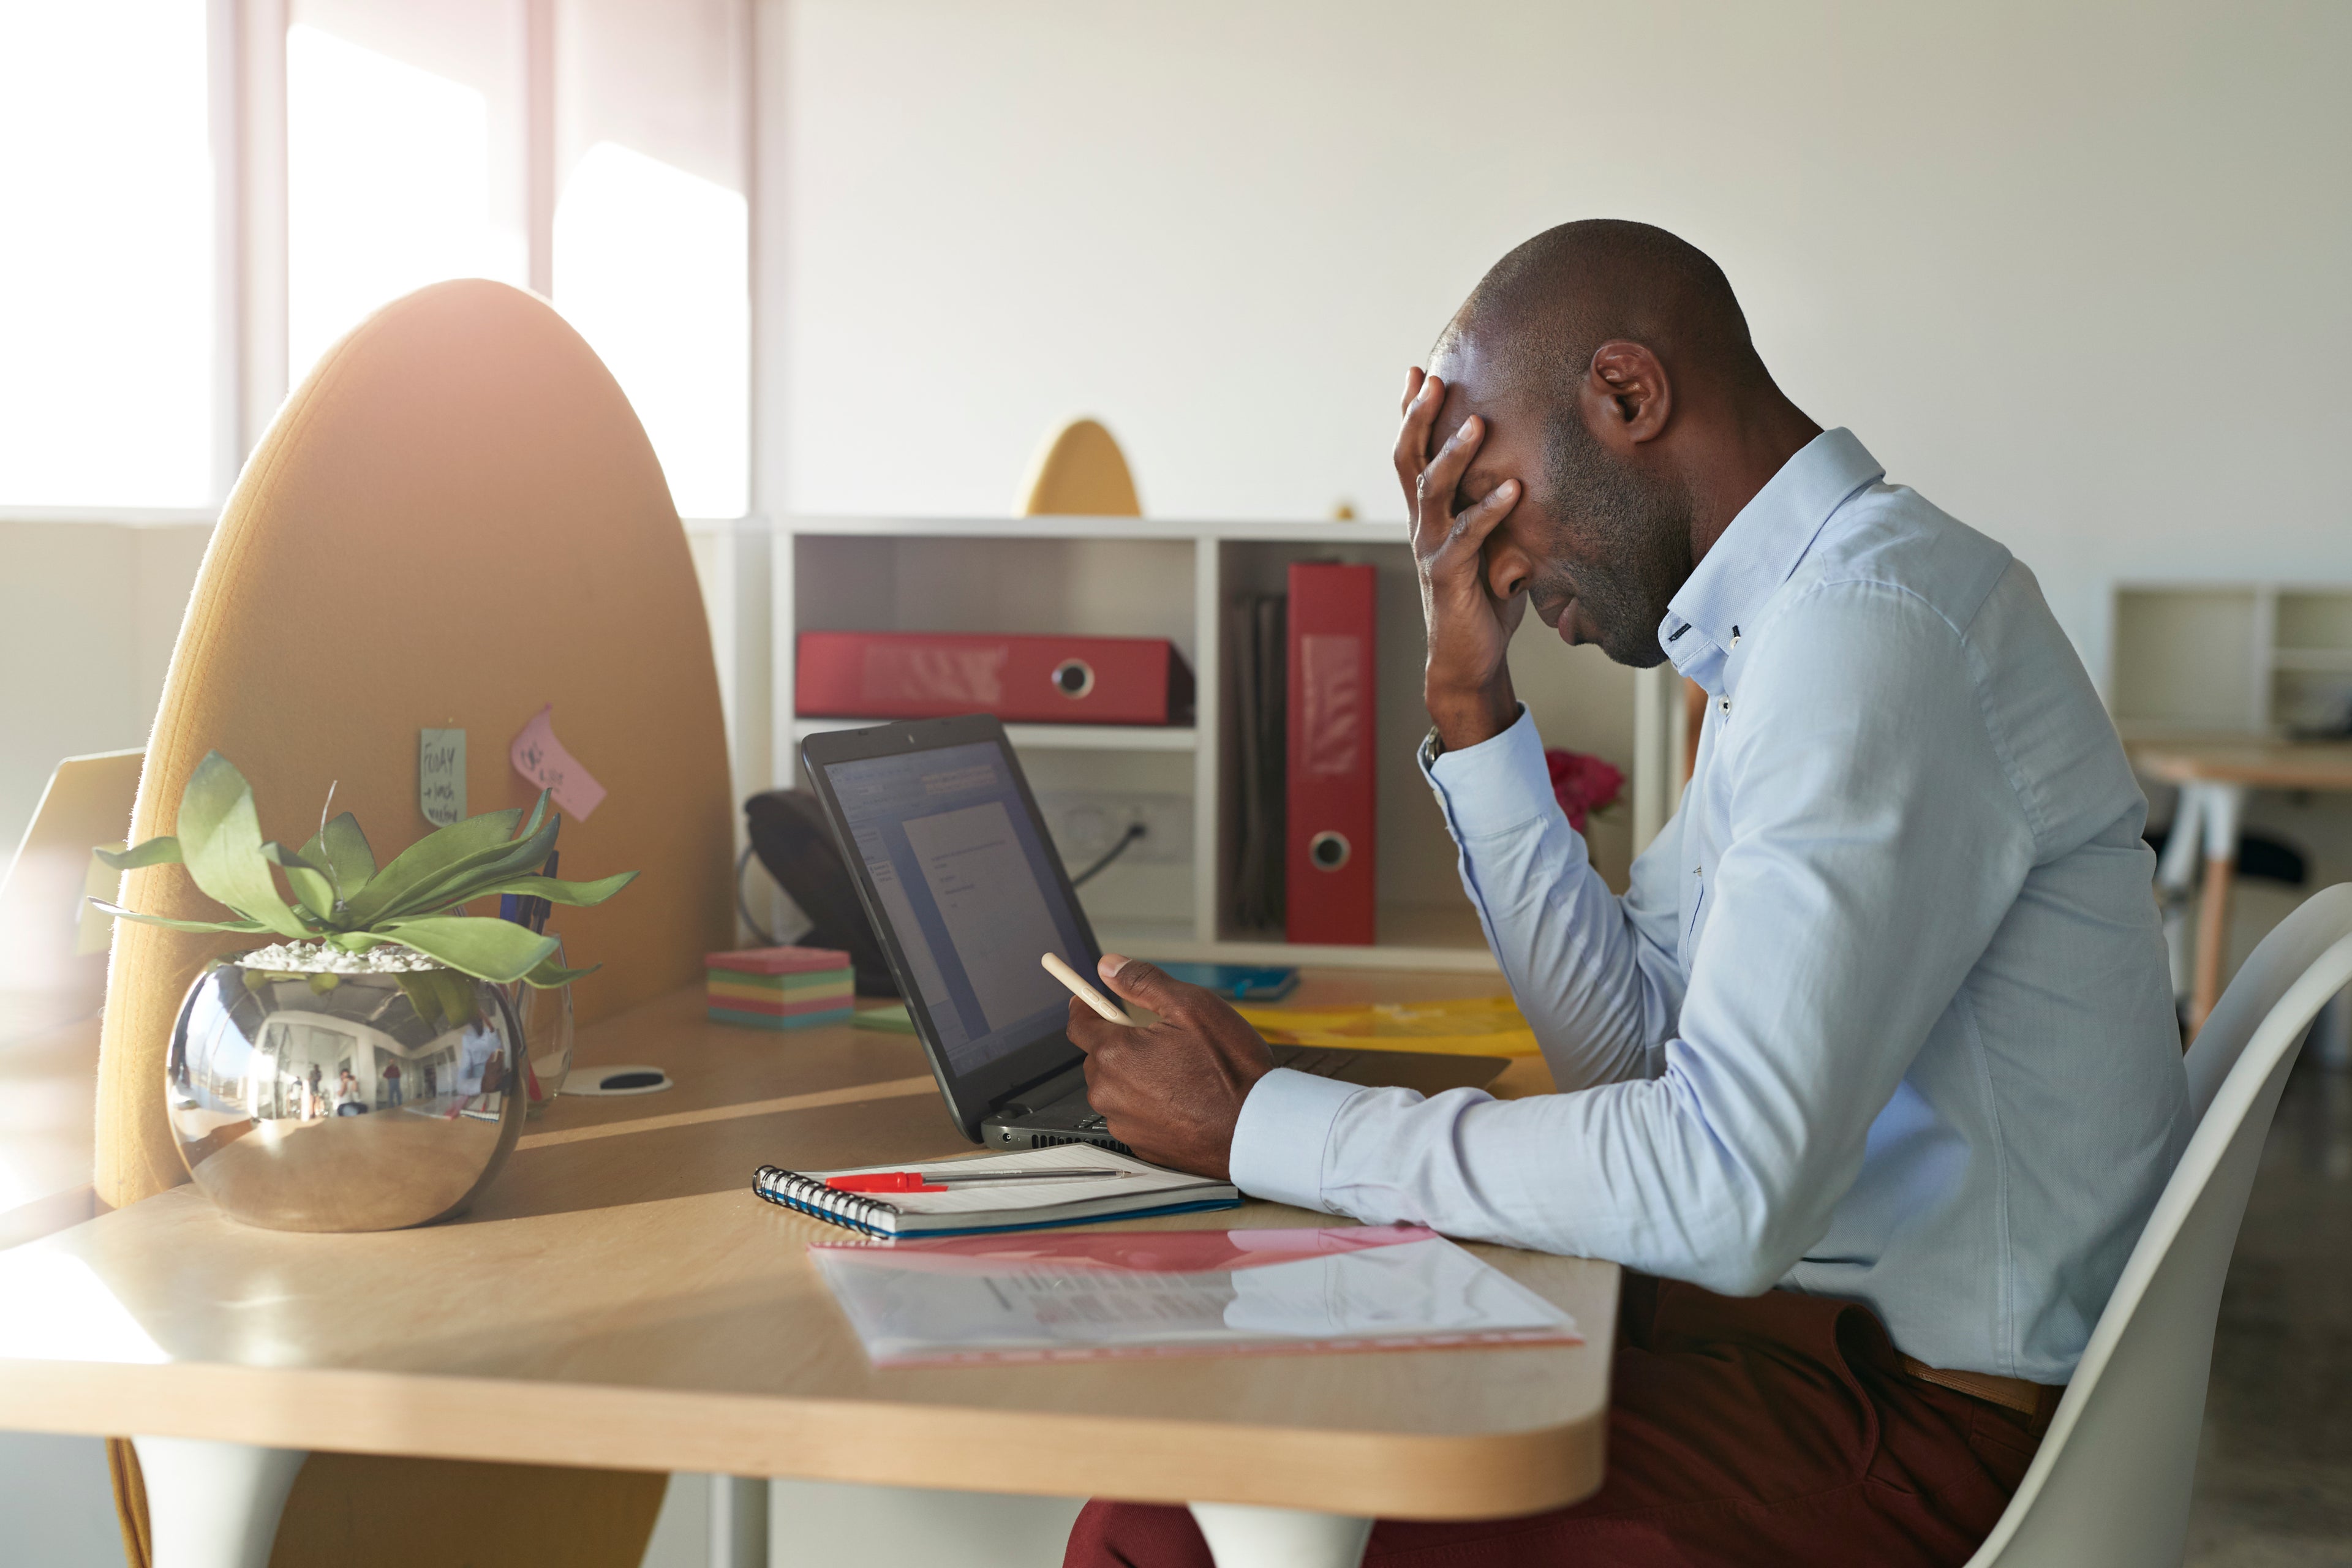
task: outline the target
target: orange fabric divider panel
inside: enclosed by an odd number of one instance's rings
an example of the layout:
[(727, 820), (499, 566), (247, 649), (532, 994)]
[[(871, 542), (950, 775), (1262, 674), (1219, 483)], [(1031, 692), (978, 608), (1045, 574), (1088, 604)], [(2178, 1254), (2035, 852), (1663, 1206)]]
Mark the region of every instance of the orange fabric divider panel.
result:
[(270, 1568), (428, 1568), (449, 1565), (636, 1568), (643, 1559), (669, 1482), (667, 1474), (313, 1453), (295, 1481), (270, 1558)]
[[(683, 531), (655, 453), (619, 386), (585, 342), (541, 300), (503, 284), (461, 279), (427, 288), (383, 308), (333, 348), (281, 410), (240, 477), (208, 548), (174, 648), (139, 787), (132, 839), (172, 832), (184, 784), (207, 751), (222, 751), (253, 783), (265, 836), (298, 847), (316, 829), (327, 792), (366, 829), (379, 865), (432, 829), (417, 805), (418, 730), (466, 730), (467, 811), (528, 805), (537, 794), (509, 764), (509, 741), (548, 702), (561, 741), (610, 793), (587, 821), (566, 820), (558, 845), (570, 879), (637, 868), (639, 879), (605, 906), (556, 912), (569, 963), (604, 966), (575, 987), (582, 1024), (701, 981), (704, 953), (731, 945), (731, 783), (706, 613)], [(322, 1455), (307, 1465), (289, 1501), (273, 1562), (282, 1568), (458, 1562), (623, 1568), (640, 1560), (666, 1486), (665, 1476)], [(163, 1114), (163, 1078), (171, 1029), (184, 991), (209, 961), (255, 942), (117, 922), (99, 1065), (96, 1190), (119, 1208), (187, 1179)], [(175, 918), (219, 917), (178, 866), (129, 874), (127, 906)], [(126, 1527), (139, 1540), (144, 1491), (117, 1457)]]
[[(314, 1453), (297, 1477), (270, 1558), (271, 1568), (417, 1568), (420, 1564), (613, 1563), (634, 1565), (642, 1561), (669, 1481), (665, 1474)], [(153, 1542), (138, 1458), (128, 1439), (112, 1438), (107, 1447), (129, 1568), (153, 1568)]]
[[(201, 567), (166, 679), (134, 810), (133, 840), (172, 830), (184, 781), (208, 750), (222, 751), (253, 782), (265, 835), (298, 846), (315, 830), (328, 792), (367, 829), (379, 864), (430, 830), (416, 803), (418, 730), (465, 729), (468, 811), (529, 805), (537, 793), (509, 764), (508, 742), (549, 701), (562, 741), (611, 793), (588, 821), (566, 820), (559, 841), (565, 877), (583, 879), (635, 868), (641, 878), (609, 904), (556, 915), (571, 963), (604, 965), (575, 989), (581, 1024), (701, 979), (702, 955), (732, 942), (730, 784), (720, 701), (703, 606), (686, 541), (653, 449), (618, 386), (585, 342), (542, 300), (502, 284), (467, 279), (432, 286), (383, 308), (332, 349), (277, 417), (236, 485)], [(186, 1179), (163, 1116), (162, 1073), (172, 1021), (187, 986), (209, 960), (251, 942), (118, 922), (102, 1045), (97, 1191), (118, 1207)], [(218, 915), (179, 867), (133, 871), (124, 889), (130, 907), (178, 917)]]

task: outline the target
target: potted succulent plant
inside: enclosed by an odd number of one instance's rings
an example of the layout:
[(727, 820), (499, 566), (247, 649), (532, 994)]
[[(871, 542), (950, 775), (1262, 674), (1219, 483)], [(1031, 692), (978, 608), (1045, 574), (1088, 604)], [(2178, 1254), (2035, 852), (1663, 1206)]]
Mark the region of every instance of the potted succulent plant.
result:
[(279, 1229), (364, 1230), (412, 1225), (459, 1212), (490, 1178), (514, 1143), (526, 1107), (524, 1044), (510, 996), (523, 986), (555, 988), (592, 971), (563, 967), (559, 940), (514, 921), (462, 912), (468, 902), (507, 893), (574, 907), (600, 903), (634, 879), (634, 871), (577, 883), (541, 875), (561, 829), (543, 793), (531, 811), (488, 812), (436, 830), (380, 867), (352, 815), (334, 816), (298, 851), (262, 838), (250, 784), (215, 752), (196, 767), (183, 794), (175, 834), (100, 856), (118, 869), (178, 863), (231, 917), (215, 921), (167, 919), (98, 901), (107, 914), (185, 931), (238, 933), (280, 940), (215, 964), (193, 984), (175, 1022), (164, 1086), (173, 1133), (196, 1184), (236, 1217)]

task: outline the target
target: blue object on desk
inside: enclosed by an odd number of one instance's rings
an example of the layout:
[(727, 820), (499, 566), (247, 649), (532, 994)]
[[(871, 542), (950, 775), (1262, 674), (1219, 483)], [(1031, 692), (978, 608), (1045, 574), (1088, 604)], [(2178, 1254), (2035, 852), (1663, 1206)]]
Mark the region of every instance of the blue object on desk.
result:
[(1290, 994), (1299, 983), (1299, 972), (1295, 967), (1256, 967), (1227, 963), (1171, 963), (1158, 966), (1173, 979), (1204, 987), (1231, 1001), (1263, 1002), (1277, 1001)]

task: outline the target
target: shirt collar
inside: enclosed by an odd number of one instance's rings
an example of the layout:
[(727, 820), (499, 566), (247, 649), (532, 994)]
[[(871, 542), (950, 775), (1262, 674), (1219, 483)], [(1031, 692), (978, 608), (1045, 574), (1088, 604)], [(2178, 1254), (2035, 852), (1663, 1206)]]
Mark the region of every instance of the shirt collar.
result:
[(1842, 427), (1822, 433), (1791, 457), (1740, 510), (1674, 597), (1657, 632), (1661, 646), (1681, 673), (1712, 691), (1742, 624), (1753, 625), (1765, 603), (1797, 569), (1829, 518), (1853, 494), (1884, 477), (1884, 469), (1849, 429)]

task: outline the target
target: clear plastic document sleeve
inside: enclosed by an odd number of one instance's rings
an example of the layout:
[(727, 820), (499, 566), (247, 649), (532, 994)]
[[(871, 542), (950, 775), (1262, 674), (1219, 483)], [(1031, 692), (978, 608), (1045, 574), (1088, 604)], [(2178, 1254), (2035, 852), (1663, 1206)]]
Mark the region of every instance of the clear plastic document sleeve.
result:
[(811, 1254), (876, 1365), (1078, 1359), (1114, 1356), (1362, 1350), (1580, 1342), (1571, 1316), (1452, 1242), (1416, 1226), (999, 1236), (811, 1246)]

